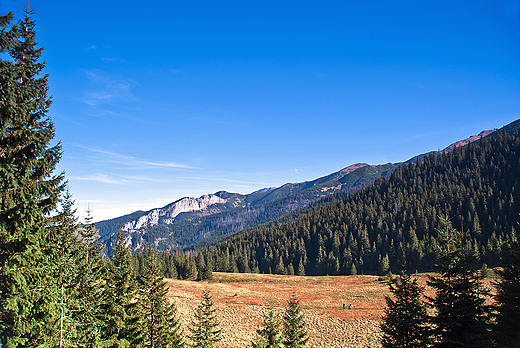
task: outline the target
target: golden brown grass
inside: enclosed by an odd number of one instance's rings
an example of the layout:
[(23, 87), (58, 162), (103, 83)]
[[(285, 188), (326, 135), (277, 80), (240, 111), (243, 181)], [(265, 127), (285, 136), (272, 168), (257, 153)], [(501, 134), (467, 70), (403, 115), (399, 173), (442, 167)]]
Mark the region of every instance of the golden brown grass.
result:
[[(262, 321), (262, 315), (266, 310), (266, 306), (272, 306), (281, 314), (284, 310), (288, 299), (294, 294), (299, 298), (305, 317), (310, 338), (308, 347), (378, 347), (380, 338), (379, 323), (382, 317), (385, 305), (384, 296), (389, 293), (386, 282), (380, 282), (376, 276), (322, 276), (318, 277), (222, 273), (214, 273), (212, 282), (199, 282), (167, 280), (170, 289), (169, 295), (177, 305), (179, 313), (186, 327), (192, 318), (194, 309), (198, 304), (203, 290), (211, 291), (223, 331), (222, 347), (247, 347), (255, 335), (255, 330)], [(348, 304), (352, 302), (352, 310), (343, 309), (344, 302), (348, 309)]]

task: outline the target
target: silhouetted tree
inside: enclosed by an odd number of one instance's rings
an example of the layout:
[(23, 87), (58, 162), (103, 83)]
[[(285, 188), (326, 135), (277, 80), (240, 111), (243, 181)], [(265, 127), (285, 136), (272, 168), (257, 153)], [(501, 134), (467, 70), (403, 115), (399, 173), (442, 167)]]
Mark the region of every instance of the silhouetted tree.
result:
[(438, 238), (439, 242), (437, 250), (438, 260), (436, 267), (439, 275), (429, 277), (428, 283), (435, 291), (435, 297), (430, 299), (432, 305), (435, 310), (436, 314), (432, 319), (434, 326), (435, 340), (434, 347), (489, 347), (491, 343), (489, 309), (485, 304), (488, 293), (482, 286), (481, 279), (474, 264), (474, 259), (471, 251), (467, 247), (465, 234), (453, 228), (451, 222), (445, 215), (440, 218), (441, 227), (438, 231)]
[(380, 327), (383, 332), (382, 343), (383, 347), (388, 348), (411, 348), (428, 347), (430, 342), (430, 329), (428, 323), (428, 316), (426, 307), (422, 300), (424, 288), (418, 285), (417, 281), (403, 271), (393, 283), (389, 283), (389, 287), (393, 297), (386, 296), (386, 301), (385, 316)]

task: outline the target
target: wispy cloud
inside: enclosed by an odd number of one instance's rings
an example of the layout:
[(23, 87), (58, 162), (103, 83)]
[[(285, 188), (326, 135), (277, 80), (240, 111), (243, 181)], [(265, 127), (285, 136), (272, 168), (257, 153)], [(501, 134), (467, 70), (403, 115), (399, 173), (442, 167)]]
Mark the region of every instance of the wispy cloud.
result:
[(105, 184), (119, 185), (134, 184), (144, 184), (152, 182), (159, 183), (163, 183), (167, 182), (167, 180), (155, 178), (156, 177), (144, 176), (124, 175), (109, 173), (111, 174), (101, 173), (90, 174), (92, 175), (80, 176), (72, 176), (67, 178), (72, 180), (97, 182)]
[(79, 147), (94, 153), (99, 154), (104, 156), (98, 160), (105, 162), (124, 165), (131, 167), (133, 169), (158, 168), (165, 168), (188, 169), (197, 169), (193, 167), (188, 165), (178, 163), (162, 161), (152, 161), (144, 159), (137, 158), (132, 156), (128, 156), (104, 150), (86, 147), (85, 146), (77, 145)]
[(77, 200), (74, 202), (79, 203), (100, 203), (104, 201), (102, 200), (85, 199), (81, 199), (83, 200)]
[(89, 46), (91, 47), (85, 48), (85, 51), (89, 51), (97, 49), (97, 46), (93, 44), (94, 45)]
[(77, 177), (72, 177), (69, 179), (84, 181), (91, 181), (98, 182), (106, 184), (116, 184), (120, 185), (125, 183), (124, 181), (118, 180), (106, 174), (97, 173), (92, 175)]
[(126, 60), (121, 58), (113, 57), (102, 57), (101, 60), (107, 62), (124, 62), (122, 63), (126, 62)]
[(221, 178), (203, 177), (182, 177), (182, 179), (197, 180), (211, 181), (228, 182), (240, 184), (254, 185), (267, 186), (273, 185), (273, 183), (259, 182), (244, 181), (240, 180), (230, 179)]
[(90, 82), (90, 89), (84, 93), (83, 102), (91, 106), (96, 106), (117, 101), (131, 101), (137, 99), (130, 89), (139, 83), (131, 79), (123, 77), (111, 75), (100, 70), (86, 70), (85, 74)]

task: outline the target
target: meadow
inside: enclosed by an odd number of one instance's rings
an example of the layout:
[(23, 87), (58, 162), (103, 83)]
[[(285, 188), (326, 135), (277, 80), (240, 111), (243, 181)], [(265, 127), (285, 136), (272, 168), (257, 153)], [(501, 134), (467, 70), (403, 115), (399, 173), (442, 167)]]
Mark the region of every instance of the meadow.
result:
[[(310, 338), (308, 347), (379, 347), (381, 334), (379, 324), (384, 313), (385, 303), (385, 295), (389, 294), (387, 282), (378, 280), (378, 276), (320, 276), (316, 277), (254, 274), (224, 273), (214, 272), (212, 281), (196, 282), (166, 279), (169, 290), (169, 298), (176, 303), (184, 328), (188, 325), (199, 302), (202, 291), (210, 291), (220, 320), (223, 338), (220, 347), (247, 347), (255, 335), (255, 330), (262, 321), (262, 314), (267, 311), (268, 306), (272, 306), (276, 312), (283, 313), (287, 300), (294, 294), (299, 298), (305, 317)], [(353, 306), (348, 310), (349, 302)]]

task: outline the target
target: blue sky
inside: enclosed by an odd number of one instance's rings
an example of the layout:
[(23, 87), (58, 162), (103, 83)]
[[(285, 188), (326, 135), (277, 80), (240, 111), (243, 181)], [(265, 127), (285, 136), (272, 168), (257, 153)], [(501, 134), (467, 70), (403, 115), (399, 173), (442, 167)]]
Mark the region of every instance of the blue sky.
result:
[[(221, 190), (247, 194), (260, 188), (315, 179), (357, 162), (373, 164), (404, 161), (415, 155), (446, 147), (451, 143), (484, 130), (497, 128), (520, 118), (520, 0), (458, 1), (128, 1), (31, 0), (40, 43), (43, 47), (53, 104), (49, 113), (56, 126), (56, 139), (62, 141), (64, 154), (57, 169), (65, 171), (81, 217), (89, 204), (97, 221), (163, 206), (185, 196), (196, 197)], [(0, 0), (0, 14), (13, 10), (18, 17), (26, 1)]]

